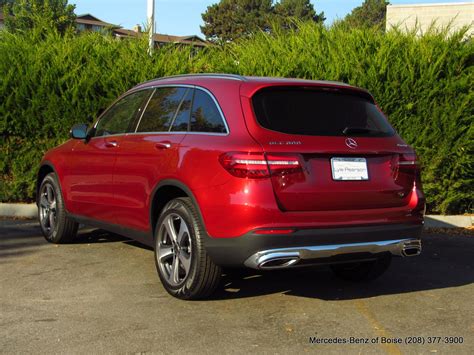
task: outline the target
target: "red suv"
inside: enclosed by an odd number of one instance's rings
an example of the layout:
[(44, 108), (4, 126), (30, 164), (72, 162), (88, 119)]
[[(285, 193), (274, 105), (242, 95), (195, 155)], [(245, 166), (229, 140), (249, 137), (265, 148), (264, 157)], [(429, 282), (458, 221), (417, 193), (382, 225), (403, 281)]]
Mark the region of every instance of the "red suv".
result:
[(41, 228), (47, 240), (54, 243), (72, 242), (80, 222), (132, 238), (154, 247), (156, 265), (160, 279), (168, 292), (177, 298), (190, 299), (207, 297), (216, 289), (223, 267), (241, 266), (262, 270), (288, 268), (327, 263), (339, 277), (352, 280), (372, 279), (387, 270), (392, 256), (414, 256), (420, 253), (425, 201), (421, 186), (419, 166), (415, 152), (396, 133), (367, 91), (338, 82), (249, 77), (221, 74), (175, 76), (154, 80), (138, 85), (122, 96), (103, 113), (92, 128), (79, 124), (72, 128), (70, 140), (45, 154), (38, 174), (37, 199)]

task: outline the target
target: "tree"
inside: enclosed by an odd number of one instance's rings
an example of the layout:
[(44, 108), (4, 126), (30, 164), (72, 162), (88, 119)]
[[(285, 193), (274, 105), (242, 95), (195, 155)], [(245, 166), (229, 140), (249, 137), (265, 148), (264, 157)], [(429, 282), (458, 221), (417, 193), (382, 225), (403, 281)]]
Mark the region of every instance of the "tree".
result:
[(272, 0), (222, 0), (218, 3), (207, 7), (206, 13), (201, 14), (205, 25), (201, 26), (201, 30), (208, 40), (223, 43), (247, 36), (258, 30), (267, 30), (269, 26), (269, 16), (272, 11)]
[(310, 0), (282, 0), (273, 5), (274, 0), (220, 0), (220, 2), (209, 6), (206, 11), (202, 16), (205, 26), (201, 26), (201, 30), (208, 40), (215, 42), (222, 43), (249, 36), (259, 30), (270, 31), (270, 25), (275, 23), (285, 28), (294, 28), (294, 19), (320, 22), (324, 21), (324, 13), (317, 14)]
[(354, 8), (350, 14), (345, 17), (344, 21), (348, 26), (353, 27), (359, 28), (370, 27), (377, 27), (381, 29), (385, 28), (386, 12), (386, 8), (389, 2), (385, 0), (365, 0), (361, 6)]
[(5, 5), (13, 3), (14, 0), (0, 0), (0, 9), (2, 9)]
[(324, 12), (317, 14), (313, 6), (309, 0), (282, 0), (274, 6), (274, 11), (277, 21), (282, 27), (287, 28), (294, 28), (294, 19), (305, 21), (324, 22), (325, 18), (324, 16)]
[(11, 32), (24, 32), (33, 30), (42, 37), (47, 30), (54, 30), (61, 34), (63, 34), (75, 28), (75, 22), (76, 16), (74, 13), (75, 5), (70, 5), (67, 0), (17, 0), (6, 4), (4, 9), (5, 15), (5, 26)]

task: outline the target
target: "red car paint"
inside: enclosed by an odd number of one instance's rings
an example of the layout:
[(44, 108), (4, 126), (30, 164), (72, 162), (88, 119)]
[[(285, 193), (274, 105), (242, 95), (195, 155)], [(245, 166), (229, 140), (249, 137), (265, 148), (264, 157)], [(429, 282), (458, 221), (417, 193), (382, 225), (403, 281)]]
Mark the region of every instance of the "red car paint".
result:
[[(265, 78), (248, 78), (241, 80), (215, 76), (189, 76), (152, 81), (137, 86), (128, 93), (154, 87), (174, 85), (194, 86), (205, 89), (214, 96), (225, 118), (229, 130), (229, 134), (160, 133), (128, 134), (94, 137), (89, 140), (70, 140), (46, 153), (41, 163), (54, 169), (59, 179), (68, 213), (146, 233), (152, 238), (153, 217), (150, 212), (156, 188), (166, 181), (178, 182), (192, 194), (202, 216), (206, 231), (211, 238), (237, 238), (253, 231), (263, 229), (265, 233), (291, 234), (293, 230), (393, 224), (423, 224), (424, 199), (413, 150), (396, 134), (390, 137), (352, 137), (357, 143), (355, 150), (347, 145), (345, 136), (316, 136), (285, 134), (262, 128), (256, 120), (252, 102), (253, 95), (262, 89), (272, 86), (297, 86), (329, 88), (357, 92), (363, 90), (335, 83)], [(272, 167), (262, 176), (236, 176), (225, 168), (225, 159), (232, 159), (240, 154), (258, 160), (279, 160), (295, 161), (294, 171), (285, 175), (273, 174)], [(370, 181), (334, 181), (331, 177), (330, 158), (339, 157), (366, 157)]]

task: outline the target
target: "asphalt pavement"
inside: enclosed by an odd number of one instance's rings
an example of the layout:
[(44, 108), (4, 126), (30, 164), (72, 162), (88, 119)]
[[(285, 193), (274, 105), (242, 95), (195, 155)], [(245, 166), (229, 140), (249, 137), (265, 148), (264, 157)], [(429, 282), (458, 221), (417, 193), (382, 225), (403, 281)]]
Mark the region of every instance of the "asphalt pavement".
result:
[(74, 244), (57, 246), (45, 242), (35, 221), (0, 220), (0, 353), (188, 353), (196, 354), (257, 353), (285, 354), (290, 353), (443, 353), (474, 354), (474, 236), (433, 232), (424, 234), (423, 254), (419, 257), (394, 259), (391, 269), (382, 277), (374, 282), (361, 284), (339, 281), (326, 267), (262, 273), (249, 272), (233, 272), (225, 275), (216, 295), (207, 301), (180, 301), (169, 296), (159, 282), (154, 265), (152, 250), (125, 238), (98, 230), (84, 229)]

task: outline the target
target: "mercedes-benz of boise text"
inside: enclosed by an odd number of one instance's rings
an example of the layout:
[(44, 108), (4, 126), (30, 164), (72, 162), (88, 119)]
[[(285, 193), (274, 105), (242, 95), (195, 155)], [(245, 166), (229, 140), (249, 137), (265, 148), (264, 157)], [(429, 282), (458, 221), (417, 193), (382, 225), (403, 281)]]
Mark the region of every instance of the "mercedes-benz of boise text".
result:
[(376, 337), (372, 338), (356, 337), (339, 337), (319, 338), (315, 336), (311, 336), (309, 339), (309, 344), (423, 344), (461, 344), (465, 341), (463, 337), (455, 336), (447, 336), (443, 337), (439, 336), (410, 336), (402, 338), (398, 337)]

